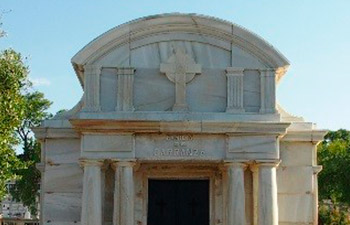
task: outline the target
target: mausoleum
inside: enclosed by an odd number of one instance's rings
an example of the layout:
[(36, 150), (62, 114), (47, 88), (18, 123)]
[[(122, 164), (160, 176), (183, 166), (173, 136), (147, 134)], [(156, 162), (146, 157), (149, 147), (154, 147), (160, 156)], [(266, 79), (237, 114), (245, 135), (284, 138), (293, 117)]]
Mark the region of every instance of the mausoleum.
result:
[[(90, 42), (72, 58), (73, 67), (84, 92), (81, 100), (70, 110), (42, 123), (34, 132), (42, 144), (41, 162), (38, 166), (42, 173), (41, 192), (41, 225), (48, 225), (268, 225), (308, 225), (317, 223), (317, 175), (321, 168), (317, 165), (316, 146), (323, 138), (325, 131), (316, 129), (314, 124), (286, 112), (276, 101), (276, 87), (288, 70), (289, 62), (284, 56), (259, 36), (235, 24), (215, 18), (192, 14), (165, 14), (141, 18), (113, 28)], [(291, 95), (297, 87), (291, 87)]]

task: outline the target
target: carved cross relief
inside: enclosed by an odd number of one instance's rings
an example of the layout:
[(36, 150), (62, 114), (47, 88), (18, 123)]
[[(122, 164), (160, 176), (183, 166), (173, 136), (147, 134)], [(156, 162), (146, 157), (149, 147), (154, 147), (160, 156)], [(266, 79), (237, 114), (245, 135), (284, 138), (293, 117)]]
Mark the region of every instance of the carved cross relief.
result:
[(188, 111), (188, 106), (186, 100), (186, 84), (192, 80), (196, 74), (201, 74), (201, 64), (196, 64), (194, 60), (190, 56), (185, 53), (185, 51), (179, 48), (173, 48), (173, 54), (169, 58), (167, 62), (160, 65), (160, 71), (166, 75), (169, 80), (175, 84), (175, 103), (172, 109), (174, 111)]

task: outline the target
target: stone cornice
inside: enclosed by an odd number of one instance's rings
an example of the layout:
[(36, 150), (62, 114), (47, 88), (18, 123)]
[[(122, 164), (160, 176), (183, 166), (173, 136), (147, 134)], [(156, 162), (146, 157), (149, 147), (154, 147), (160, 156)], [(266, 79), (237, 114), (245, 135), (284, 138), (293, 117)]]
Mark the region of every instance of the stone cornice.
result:
[(315, 144), (320, 143), (318, 142), (323, 141), (325, 135), (327, 134), (328, 130), (291, 130), (293, 131), (288, 131), (285, 136), (280, 140), (288, 142), (287, 141), (291, 142), (295, 141), (304, 142), (311, 142)]
[(274, 135), (279, 136), (284, 135), (290, 123), (256, 122), (232, 122), (222, 121), (224, 122), (210, 121), (152, 121), (108, 120), (72, 119), (70, 121), (75, 129), (79, 132), (114, 132), (118, 133), (122, 132), (139, 133), (192, 133), (215, 134), (242, 135)]
[(79, 138), (79, 135), (74, 129), (70, 128), (54, 128), (42, 127), (38, 127), (36, 128), (32, 128), (33, 132), (35, 133), (35, 137), (40, 140), (49, 139), (61, 138), (62, 139), (70, 139)]

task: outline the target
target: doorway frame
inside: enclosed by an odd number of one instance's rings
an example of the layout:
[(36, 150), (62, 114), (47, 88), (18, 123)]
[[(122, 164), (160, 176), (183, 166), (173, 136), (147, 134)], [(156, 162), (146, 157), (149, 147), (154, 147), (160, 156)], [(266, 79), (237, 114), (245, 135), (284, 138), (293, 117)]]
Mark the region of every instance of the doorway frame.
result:
[[(150, 179), (157, 180), (209, 180), (209, 225), (219, 224), (223, 224), (224, 215), (223, 198), (223, 178), (220, 164), (214, 163), (186, 163), (182, 162), (162, 163), (157, 163), (141, 163), (137, 171), (135, 171), (135, 197), (136, 195), (135, 204), (135, 220), (137, 225), (142, 224), (147, 225), (148, 207), (148, 182)], [(142, 216), (138, 214), (142, 213)]]

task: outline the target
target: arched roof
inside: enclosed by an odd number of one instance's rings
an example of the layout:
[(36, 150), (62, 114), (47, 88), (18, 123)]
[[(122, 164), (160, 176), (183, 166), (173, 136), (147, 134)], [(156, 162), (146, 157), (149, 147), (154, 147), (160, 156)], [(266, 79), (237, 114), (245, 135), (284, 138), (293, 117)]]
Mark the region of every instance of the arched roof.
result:
[(99, 36), (89, 43), (74, 56), (71, 61), (82, 85), (83, 85), (83, 66), (86, 64), (91, 64), (99, 58), (104, 55), (112, 49), (118, 46), (153, 35), (164, 33), (179, 32), (198, 34), (213, 37), (218, 40), (228, 41), (238, 46), (261, 60), (268, 67), (274, 68), (279, 70), (278, 79), (282, 77), (289, 65), (288, 60), (277, 50), (271, 45), (257, 35), (238, 25), (216, 18), (194, 14), (187, 14), (173, 13), (171, 14), (163, 14), (150, 16), (137, 19), (113, 28)]

